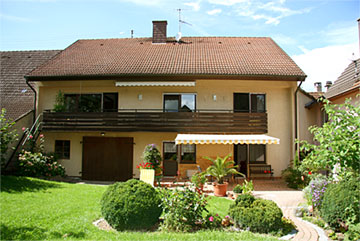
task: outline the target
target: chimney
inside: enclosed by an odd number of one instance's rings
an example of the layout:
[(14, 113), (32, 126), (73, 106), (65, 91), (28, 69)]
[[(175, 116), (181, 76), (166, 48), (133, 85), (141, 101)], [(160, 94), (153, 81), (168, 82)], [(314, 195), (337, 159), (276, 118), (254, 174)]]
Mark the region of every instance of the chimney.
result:
[(315, 82), (314, 85), (316, 89), (317, 92), (322, 92), (322, 83), (320, 82)]
[(167, 29), (167, 21), (153, 21), (153, 34), (152, 43), (157, 43), (164, 44), (166, 43), (167, 35), (166, 31)]
[(332, 85), (332, 81), (326, 81), (326, 85), (325, 86), (327, 92)]

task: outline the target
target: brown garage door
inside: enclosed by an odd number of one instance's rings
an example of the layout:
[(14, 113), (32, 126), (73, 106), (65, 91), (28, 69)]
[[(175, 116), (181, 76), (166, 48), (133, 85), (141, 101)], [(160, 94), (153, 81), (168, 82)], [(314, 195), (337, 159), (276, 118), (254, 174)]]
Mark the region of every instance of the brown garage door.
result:
[(83, 155), (82, 178), (86, 180), (113, 181), (125, 181), (132, 178), (133, 152), (133, 138), (90, 137), (83, 137)]

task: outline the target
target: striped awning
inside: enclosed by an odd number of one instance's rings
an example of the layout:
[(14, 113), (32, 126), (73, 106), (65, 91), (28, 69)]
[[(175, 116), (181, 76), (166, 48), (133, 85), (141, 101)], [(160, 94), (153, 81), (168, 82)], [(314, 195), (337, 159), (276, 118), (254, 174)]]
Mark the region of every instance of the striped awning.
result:
[(273, 137), (265, 135), (242, 135), (222, 134), (178, 134), (175, 140), (176, 144), (280, 144), (280, 139)]
[(190, 86), (195, 86), (196, 81), (121, 81), (115, 83), (115, 86), (120, 87), (125, 86), (129, 87), (148, 86), (187, 86), (192, 87)]

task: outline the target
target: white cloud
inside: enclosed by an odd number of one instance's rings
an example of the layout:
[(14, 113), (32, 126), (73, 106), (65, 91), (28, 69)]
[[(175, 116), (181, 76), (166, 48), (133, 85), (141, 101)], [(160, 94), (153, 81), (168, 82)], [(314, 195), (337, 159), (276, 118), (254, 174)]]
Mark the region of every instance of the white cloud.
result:
[[(302, 86), (306, 91), (314, 91), (314, 82), (322, 82), (323, 86), (325, 86), (326, 81), (330, 81), (334, 82), (351, 62), (355, 58), (359, 58), (359, 46), (357, 41), (353, 43), (344, 45), (332, 45), (321, 48), (318, 48), (310, 50), (305, 50), (304, 54), (296, 55), (292, 56), (292, 58), (299, 66), (305, 73), (308, 76)], [(355, 52), (355, 56), (351, 55)]]
[(31, 20), (32, 19), (21, 17), (9, 15), (4, 14), (0, 13), (0, 19), (9, 21), (20, 22), (30, 22)]
[(223, 11), (220, 9), (214, 9), (206, 12), (208, 13), (206, 14), (211, 15), (215, 15), (220, 13)]
[(184, 3), (184, 5), (192, 7), (194, 11), (199, 11), (200, 9), (200, 1), (196, 1), (198, 2), (192, 2)]
[(288, 8), (284, 6), (286, 0), (275, 0), (266, 2), (259, 0), (208, 0), (209, 3), (214, 4), (227, 6), (231, 6), (235, 11), (238, 15), (251, 18), (255, 20), (265, 20), (265, 24), (279, 25), (281, 19), (294, 15), (302, 14), (310, 12), (311, 8), (302, 9), (296, 10)]
[(231, 6), (239, 3), (250, 2), (252, 1), (250, 0), (209, 0), (209, 3), (214, 4), (220, 5)]

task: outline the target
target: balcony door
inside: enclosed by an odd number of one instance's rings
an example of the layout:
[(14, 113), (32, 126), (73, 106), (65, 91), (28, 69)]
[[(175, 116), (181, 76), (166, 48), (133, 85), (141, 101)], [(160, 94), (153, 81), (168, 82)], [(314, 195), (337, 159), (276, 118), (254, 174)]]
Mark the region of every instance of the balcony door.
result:
[(164, 112), (194, 112), (196, 109), (196, 95), (194, 94), (189, 94), (185, 93), (187, 94), (164, 94), (164, 103), (163, 108)]
[(266, 111), (265, 98), (265, 94), (244, 93), (234, 93), (234, 112), (250, 113), (265, 113)]

